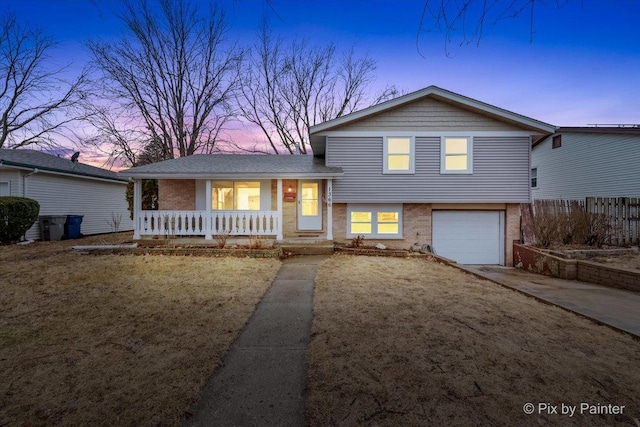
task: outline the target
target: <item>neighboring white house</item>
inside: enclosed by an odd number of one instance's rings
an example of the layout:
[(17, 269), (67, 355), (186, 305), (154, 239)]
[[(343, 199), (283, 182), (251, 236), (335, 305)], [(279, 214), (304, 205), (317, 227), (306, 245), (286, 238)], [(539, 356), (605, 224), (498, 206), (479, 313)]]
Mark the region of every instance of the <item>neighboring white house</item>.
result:
[(640, 197), (640, 127), (621, 127), (560, 127), (552, 134), (534, 143), (532, 147), (531, 168), (532, 199), (584, 199), (588, 197)]
[[(0, 196), (12, 196), (33, 198), (40, 203), (40, 215), (84, 215), (80, 231), (85, 235), (113, 232), (113, 228), (110, 222), (114, 215), (121, 218), (119, 231), (128, 231), (133, 229), (133, 222), (130, 218), (126, 198), (126, 179), (121, 178), (114, 172), (84, 164), (34, 150), (18, 149), (0, 149)], [(40, 239), (40, 228), (37, 222), (26, 234), (26, 239)]]

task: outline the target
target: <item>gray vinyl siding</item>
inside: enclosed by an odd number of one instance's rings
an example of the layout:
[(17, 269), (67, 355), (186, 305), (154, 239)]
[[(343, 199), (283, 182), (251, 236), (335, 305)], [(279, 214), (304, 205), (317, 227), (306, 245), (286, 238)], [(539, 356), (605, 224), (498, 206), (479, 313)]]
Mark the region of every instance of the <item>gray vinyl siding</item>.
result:
[(343, 131), (376, 131), (399, 130), (430, 131), (437, 130), (462, 131), (466, 130), (483, 131), (521, 131), (522, 128), (492, 118), (484, 115), (460, 108), (447, 103), (425, 98), (352, 123), (341, 126), (334, 130)]
[(326, 157), (327, 166), (341, 166), (344, 171), (344, 177), (333, 182), (333, 201), (337, 203), (351, 202), (374, 203), (441, 203), (445, 202), (462, 203), (529, 203), (529, 137), (473, 137), (473, 174), (440, 174), (440, 137), (415, 137), (415, 174), (396, 175), (383, 173), (383, 137), (328, 137)]
[(537, 188), (532, 189), (532, 199), (583, 199), (587, 197), (640, 197), (640, 135), (603, 134), (599, 133), (562, 133), (562, 146), (552, 150), (552, 138), (549, 137), (532, 149), (532, 168), (537, 168)]
[[(84, 215), (81, 227), (81, 232), (86, 235), (113, 232), (112, 227), (108, 223), (113, 213), (122, 215), (119, 231), (128, 231), (133, 229), (133, 222), (129, 216), (128, 206), (125, 197), (127, 184), (90, 179), (69, 177), (41, 172), (26, 178), (26, 197), (32, 198), (40, 202), (40, 215)], [(40, 228), (37, 223), (27, 232), (26, 239), (40, 239)]]

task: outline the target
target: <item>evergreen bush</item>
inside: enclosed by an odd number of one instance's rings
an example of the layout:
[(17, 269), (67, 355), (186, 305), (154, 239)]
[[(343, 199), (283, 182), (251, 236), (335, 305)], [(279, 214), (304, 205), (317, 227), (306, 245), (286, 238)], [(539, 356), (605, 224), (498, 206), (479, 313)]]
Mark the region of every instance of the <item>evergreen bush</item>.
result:
[(0, 243), (5, 244), (18, 241), (26, 232), (38, 219), (40, 208), (39, 204), (36, 200), (20, 197), (0, 197)]

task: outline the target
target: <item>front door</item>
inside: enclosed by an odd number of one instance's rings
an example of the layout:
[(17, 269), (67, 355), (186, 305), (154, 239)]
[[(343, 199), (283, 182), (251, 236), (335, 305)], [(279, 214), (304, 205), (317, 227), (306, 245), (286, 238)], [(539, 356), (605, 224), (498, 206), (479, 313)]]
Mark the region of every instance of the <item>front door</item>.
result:
[(322, 194), (321, 182), (317, 180), (298, 180), (298, 230), (322, 230)]

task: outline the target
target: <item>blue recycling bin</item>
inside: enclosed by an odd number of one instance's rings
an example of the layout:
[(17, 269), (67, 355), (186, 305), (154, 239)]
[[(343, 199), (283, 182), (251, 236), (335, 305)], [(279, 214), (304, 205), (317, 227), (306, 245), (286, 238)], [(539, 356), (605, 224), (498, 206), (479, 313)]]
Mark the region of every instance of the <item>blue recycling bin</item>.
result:
[(77, 239), (82, 237), (81, 230), (81, 224), (83, 219), (83, 215), (68, 215), (67, 220), (65, 224), (65, 234), (67, 239)]

